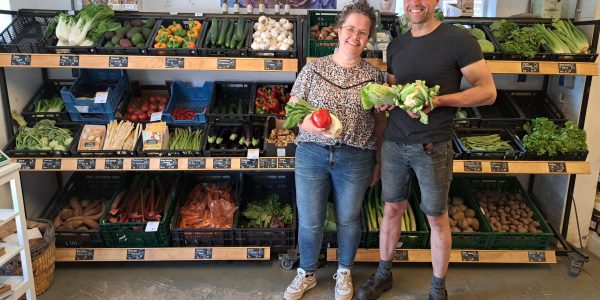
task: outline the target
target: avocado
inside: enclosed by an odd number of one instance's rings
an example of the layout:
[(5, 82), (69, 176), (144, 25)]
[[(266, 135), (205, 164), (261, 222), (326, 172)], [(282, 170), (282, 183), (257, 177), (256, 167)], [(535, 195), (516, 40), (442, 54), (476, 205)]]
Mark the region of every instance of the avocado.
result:
[(145, 40), (141, 33), (137, 32), (139, 33), (135, 33), (131, 38), (131, 42), (134, 44), (138, 44), (142, 43), (142, 45), (145, 41)]
[(129, 31), (132, 27), (131, 23), (128, 21), (124, 21), (123, 26), (124, 29), (125, 27), (126, 31)]
[(103, 34), (103, 35), (106, 40), (110, 40), (115, 34), (115, 32), (113, 31), (108, 31)]
[(122, 27), (118, 28), (116, 31), (115, 29), (115, 34), (117, 34), (123, 36), (126, 34), (127, 30), (125, 27)]
[(127, 33), (126, 36), (129, 40), (130, 39), (132, 38), (134, 34), (141, 32), (141, 28), (139, 27), (135, 27), (131, 28)]
[(141, 32), (145, 39), (148, 39), (149, 38), (152, 31), (150, 28), (144, 27)]
[(145, 47), (145, 43), (139, 43), (134, 46), (137, 48), (144, 48)]
[(137, 19), (135, 20), (130, 21), (130, 22), (133, 27), (142, 27), (144, 25), (142, 20)]
[(149, 29), (153, 28), (156, 22), (156, 19), (152, 18), (150, 18), (146, 20), (145, 27), (147, 28), (151, 28)]
[(115, 45), (119, 44), (119, 42), (122, 38), (123, 40), (123, 35), (119, 34), (117, 34), (112, 37), (111, 42)]
[(120, 46), (124, 48), (128, 48), (133, 47), (133, 46), (130, 40), (128, 39), (121, 39), (119, 42)]
[(113, 48), (114, 46), (114, 45), (111, 41), (107, 41), (104, 45), (104, 48)]

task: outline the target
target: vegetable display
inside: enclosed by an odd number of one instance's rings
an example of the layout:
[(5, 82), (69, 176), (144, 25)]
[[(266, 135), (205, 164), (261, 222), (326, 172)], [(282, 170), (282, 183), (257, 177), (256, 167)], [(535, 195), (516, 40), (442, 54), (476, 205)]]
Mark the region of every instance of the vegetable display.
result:
[(410, 83), (403, 86), (399, 85), (387, 86), (374, 83), (370, 83), (361, 89), (361, 97), (362, 105), (365, 110), (371, 109), (376, 105), (392, 104), (408, 112), (416, 114), (420, 116), (419, 121), (424, 124), (428, 124), (428, 115), (422, 110), (427, 106), (434, 108), (433, 98), (439, 94), (439, 84), (431, 88), (426, 86), (425, 81), (417, 80), (413, 83)]
[(166, 106), (168, 101), (167, 97), (163, 96), (144, 96), (135, 98), (128, 104), (124, 117), (125, 119), (133, 122), (150, 120), (152, 113), (162, 111), (164, 110)]
[(248, 227), (265, 228), (283, 228), (292, 224), (293, 216), (292, 207), (288, 204), (281, 204), (279, 201), (279, 194), (271, 194), (266, 199), (259, 201), (253, 201), (249, 202), (247, 208), (242, 213), (243, 216), (249, 219)]
[(33, 127), (20, 127), (16, 137), (16, 145), (15, 150), (46, 150), (67, 151), (73, 139), (73, 133), (69, 130), (64, 128), (56, 127), (54, 121), (44, 119), (35, 124)]
[(564, 127), (560, 128), (553, 122), (545, 118), (535, 118), (529, 123), (525, 124), (524, 128), (527, 133), (523, 138), (523, 146), (529, 151), (535, 152), (538, 155), (542, 155), (555, 156), (559, 153), (566, 154), (570, 154), (584, 152), (588, 150), (586, 139), (586, 132), (578, 127), (576, 123), (569, 121), (565, 123)]
[(241, 115), (249, 113), (249, 108), (247, 103), (241, 98), (236, 100), (232, 98), (226, 98), (224, 99), (220, 99), (215, 103), (211, 109), (210, 113), (213, 114)]
[(533, 218), (534, 214), (524, 201), (524, 197), (519, 193), (514, 193), (491, 191), (478, 191), (475, 195), (483, 211), (486, 218), (489, 222), (492, 230), (496, 232), (525, 233), (542, 233), (541, 228), (541, 224)]
[[(191, 49), (195, 48), (202, 26), (200, 21), (190, 19), (185, 27), (181, 24), (175, 21), (165, 27), (165, 25), (160, 26), (154, 39), (154, 48), (187, 49)], [(158, 54), (164, 54), (163, 52)]]
[[(381, 198), (381, 182), (378, 182), (375, 186), (371, 187), (367, 190), (364, 206), (368, 231), (379, 231), (381, 223), (383, 219), (384, 203)], [(402, 231), (416, 231), (416, 226), (415, 215), (411, 205), (408, 205), (402, 217), (401, 225)]]
[(290, 93), (286, 91), (285, 85), (266, 85), (257, 88), (256, 92), (255, 105), (255, 114), (280, 114), (284, 113), (284, 109), (286, 104), (290, 98)]
[(472, 150), (514, 150), (513, 146), (507, 141), (502, 139), (499, 134), (491, 134), (487, 135), (482, 135), (474, 136), (460, 137), (461, 142), (467, 149)]
[(249, 122), (245, 122), (241, 125), (224, 125), (210, 124), (207, 131), (207, 140), (206, 149), (220, 149), (237, 150), (251, 148), (261, 148), (263, 138), (264, 125), (260, 124), (254, 125)]
[(155, 19), (151, 18), (145, 21), (139, 20), (124, 21), (121, 25), (121, 27), (113, 31), (108, 31), (103, 34), (105, 43), (102, 46), (106, 48), (122, 47), (123, 48), (144, 48), (147, 40), (149, 39), (156, 21)]
[(449, 224), (451, 228), (451, 232), (462, 232), (466, 233), (471, 232), (478, 232), (480, 229), (480, 223), (478, 219), (474, 210), (466, 206), (462, 197), (454, 196), (448, 205), (449, 220)]
[(200, 129), (193, 130), (189, 127), (185, 129), (181, 128), (176, 128), (171, 132), (169, 140), (169, 150), (199, 150), (201, 147), (201, 143), (204, 130)]
[(326, 217), (324, 223), (324, 230), (334, 231), (337, 229), (335, 213), (334, 204), (328, 200), (326, 210)]
[(286, 51), (292, 49), (294, 44), (293, 28), (293, 24), (283, 17), (278, 21), (262, 15), (253, 26), (254, 32), (252, 36), (253, 40), (251, 45), (251, 49), (256, 50), (281, 50)]
[(480, 47), (482, 52), (494, 52), (495, 48), (492, 42), (486, 39), (486, 37), (484, 31), (476, 27), (468, 28), (461, 24), (453, 24), (456, 26), (463, 29), (468, 30), (471, 35), (476, 38), (477, 41)]
[(180, 210), (180, 220), (178, 228), (191, 228), (196, 229), (209, 228), (224, 229), (233, 227), (234, 215), (237, 208), (234, 196), (234, 187), (230, 184), (211, 184), (199, 183), (187, 194), (187, 200)]
[(539, 51), (541, 44), (544, 43), (544, 38), (542, 33), (533, 27), (528, 27), (524, 26), (519, 28), (517, 24), (503, 19), (492, 23), (490, 27), (494, 36), (498, 41), (503, 52), (520, 54), (529, 59), (533, 58)]
[(139, 137), (140, 137), (142, 130), (142, 125), (133, 123), (128, 121), (119, 121), (113, 120), (107, 124), (106, 136), (103, 147), (103, 150), (127, 150), (131, 151), (135, 150), (135, 146)]
[(288, 129), (280, 129), (274, 128), (276, 129), (272, 129), (268, 137), (267, 138), (267, 142), (270, 143), (275, 144), (276, 147), (283, 147), (287, 146), (288, 143), (294, 143), (296, 137), (293, 131), (292, 131)]
[(54, 220), (54, 225), (57, 230), (99, 230), (99, 222), (103, 214), (106, 207), (105, 203), (105, 199), (99, 198), (96, 199), (92, 198), (85, 198), (81, 199), (78, 197), (72, 197), (69, 201), (58, 213)]
[(213, 18), (209, 24), (209, 28), (203, 42), (203, 48), (222, 49), (240, 49), (245, 46), (246, 38), (248, 33), (247, 30), (248, 24), (243, 18), (239, 18), (236, 22), (234, 19), (221, 19)]
[(284, 128), (290, 129), (297, 126), (302, 122), (307, 115), (311, 114), (311, 120), (315, 126), (326, 129), (329, 133), (325, 133), (324, 135), (329, 138), (336, 138), (340, 136), (342, 132), (342, 124), (336, 116), (330, 113), (325, 109), (318, 109), (313, 106), (304, 99), (300, 99), (296, 103), (288, 102), (286, 105), (287, 118), (283, 125)]
[(195, 115), (196, 111), (187, 107), (176, 105), (171, 114), (174, 120), (193, 120)]
[(553, 29), (546, 28), (543, 24), (536, 24), (532, 26), (541, 33), (545, 42), (552, 51), (554, 53), (568, 53), (581, 54), (589, 52), (589, 42), (587, 38), (580, 29), (575, 26), (570, 20), (563, 20), (555, 19), (552, 23)]
[(52, 98), (46, 99), (42, 99), (36, 100), (35, 104), (34, 105), (34, 112), (61, 112), (65, 111), (65, 106), (64, 101), (61, 97), (57, 96)]
[(321, 27), (317, 24), (316, 24), (310, 27), (310, 39), (317, 40), (335, 40), (339, 37), (337, 37), (337, 33), (335, 31), (334, 25), (330, 25), (322, 27)]
[(114, 12), (109, 6), (102, 4), (92, 4), (85, 6), (76, 16), (70, 16), (66, 13), (61, 13), (53, 18), (44, 32), (44, 39), (50, 39), (54, 35), (58, 40), (56, 46), (94, 46), (95, 42), (100, 38), (102, 34), (108, 31), (115, 31), (121, 26), (118, 22), (114, 22), (110, 19), (114, 16)]

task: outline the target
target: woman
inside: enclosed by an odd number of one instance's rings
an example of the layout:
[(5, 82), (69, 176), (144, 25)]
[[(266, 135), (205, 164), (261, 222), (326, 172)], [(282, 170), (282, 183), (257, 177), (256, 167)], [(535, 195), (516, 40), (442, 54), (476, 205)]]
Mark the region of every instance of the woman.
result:
[(339, 268), (334, 276), (336, 280), (335, 299), (352, 299), (353, 288), (350, 270), (353, 266), (360, 235), (360, 212), (364, 195), (369, 184), (379, 179), (380, 172), (378, 146), (382, 140), (385, 123), (385, 114), (362, 110), (359, 90), (369, 82), (383, 82), (382, 73), (360, 57), (369, 39), (375, 32), (376, 17), (374, 9), (364, 0), (355, 0), (341, 11), (336, 27), (339, 45), (335, 54), (309, 62), (300, 72), (292, 90), (290, 101), (306, 100), (316, 107), (325, 108), (341, 120), (343, 131), (337, 139), (328, 138), (326, 130), (315, 127), (308, 115), (299, 126), (300, 131), (296, 141), (297, 145), (295, 167), (296, 195), (298, 209), (300, 265), (296, 276), (283, 294), (286, 300), (300, 299), (306, 291), (317, 285), (314, 273), (317, 269), (319, 252), (321, 248), (327, 201), (331, 191), (333, 191), (339, 250)]

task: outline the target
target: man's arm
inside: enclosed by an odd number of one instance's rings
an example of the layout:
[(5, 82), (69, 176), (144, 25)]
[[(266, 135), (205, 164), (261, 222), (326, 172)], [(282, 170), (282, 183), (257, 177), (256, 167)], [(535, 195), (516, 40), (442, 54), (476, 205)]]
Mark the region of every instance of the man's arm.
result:
[(466, 80), (470, 83), (472, 87), (463, 91), (456, 93), (439, 96), (435, 97), (434, 102), (434, 106), (470, 107), (477, 106), (489, 105), (493, 104), (496, 98), (496, 89), (491, 72), (483, 59), (462, 68), (461, 71)]

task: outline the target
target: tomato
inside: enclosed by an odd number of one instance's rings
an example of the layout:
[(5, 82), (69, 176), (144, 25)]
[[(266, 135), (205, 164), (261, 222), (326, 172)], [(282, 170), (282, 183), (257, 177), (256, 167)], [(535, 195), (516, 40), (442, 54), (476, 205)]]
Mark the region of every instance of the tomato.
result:
[(165, 109), (166, 105), (161, 103), (161, 105), (160, 103), (157, 107), (158, 111), (161, 111)]
[(141, 111), (145, 113), (145, 112), (149, 111), (149, 107), (145, 105), (141, 107)]
[(131, 114), (131, 113), (135, 112), (135, 108), (130, 105), (127, 109), (127, 113)]
[(152, 111), (148, 111), (146, 114), (149, 119), (150, 119), (152, 115), (154, 112)]
[(134, 115), (131, 115), (128, 117), (125, 118), (128, 119), (128, 120), (134, 122), (139, 120), (137, 119), (139, 119), (137, 114), (132, 114)]
[(151, 104), (148, 106), (151, 111), (157, 111), (158, 106), (157, 105), (153, 103), (154, 104)]

